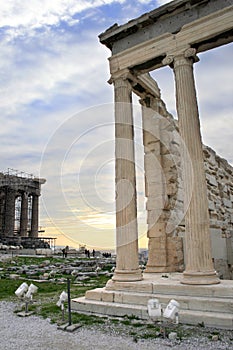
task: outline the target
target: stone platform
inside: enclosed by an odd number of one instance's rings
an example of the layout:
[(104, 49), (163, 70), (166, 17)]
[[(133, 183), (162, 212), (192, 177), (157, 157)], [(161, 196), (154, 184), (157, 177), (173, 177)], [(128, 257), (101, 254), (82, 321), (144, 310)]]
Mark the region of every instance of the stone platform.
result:
[(203, 322), (207, 326), (229, 329), (233, 329), (233, 281), (229, 280), (222, 280), (220, 284), (212, 285), (186, 285), (179, 283), (183, 275), (178, 273), (164, 274), (154, 274), (145, 273), (142, 281), (134, 282), (118, 282), (110, 280), (105, 287), (87, 291), (85, 297), (76, 298), (72, 300), (71, 305), (72, 310), (77, 312), (84, 313), (114, 316), (134, 315), (142, 319), (148, 319), (147, 304), (148, 300), (152, 298), (158, 298), (164, 309), (171, 299), (175, 299), (180, 303), (179, 320), (180, 323), (191, 324), (195, 325)]

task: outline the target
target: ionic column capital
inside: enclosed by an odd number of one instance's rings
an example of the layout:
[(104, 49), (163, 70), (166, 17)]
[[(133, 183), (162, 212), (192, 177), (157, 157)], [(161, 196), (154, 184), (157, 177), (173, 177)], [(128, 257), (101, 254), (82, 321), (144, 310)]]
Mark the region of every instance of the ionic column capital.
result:
[(168, 52), (167, 56), (162, 60), (163, 65), (168, 65), (174, 68), (175, 66), (188, 64), (192, 65), (194, 63), (199, 61), (199, 59), (196, 55), (196, 49), (194, 48), (189, 47), (184, 50), (183, 51), (169, 54)]
[(185, 58), (188, 58), (193, 57), (193, 58), (197, 57), (196, 54), (196, 49), (194, 48), (189, 47), (191, 48), (187, 48), (184, 52), (183, 54)]
[(168, 65), (171, 66), (173, 63), (174, 59), (174, 55), (169, 54), (162, 60), (162, 64), (164, 65)]
[(111, 77), (108, 81), (109, 84), (114, 84), (115, 87), (127, 86), (131, 87), (131, 85), (129, 81), (131, 79), (132, 81), (132, 73), (128, 70), (130, 69), (126, 69), (118, 71), (111, 75)]

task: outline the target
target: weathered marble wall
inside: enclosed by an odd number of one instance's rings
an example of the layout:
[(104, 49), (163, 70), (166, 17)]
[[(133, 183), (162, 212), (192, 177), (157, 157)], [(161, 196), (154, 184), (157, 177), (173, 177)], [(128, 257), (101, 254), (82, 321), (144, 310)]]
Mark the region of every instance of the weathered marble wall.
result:
[[(144, 137), (145, 155), (145, 169), (148, 169), (148, 150), (154, 154), (149, 154), (150, 158), (158, 158), (158, 150), (159, 148), (159, 160), (156, 166), (160, 165), (162, 169), (164, 186), (163, 200), (159, 208), (157, 203), (157, 211), (161, 211), (159, 219), (154, 213), (154, 208), (151, 202), (155, 201), (161, 193), (157, 191), (157, 183), (148, 176), (149, 172), (145, 170), (146, 189), (148, 220), (148, 237), (157, 237), (149, 240), (156, 245), (150, 260), (159, 261), (158, 256), (163, 255), (163, 260), (166, 260), (166, 271), (183, 271), (184, 267), (184, 249), (185, 229), (183, 203), (183, 196), (181, 164), (181, 147), (182, 141), (180, 137), (177, 122), (167, 111), (164, 103), (161, 100), (156, 102), (159, 106), (151, 119), (147, 122), (152, 128), (159, 125), (160, 133), (160, 147), (157, 147), (155, 152), (152, 146), (153, 137)], [(233, 279), (233, 253), (232, 249), (233, 245), (233, 169), (227, 161), (221, 158), (209, 147), (203, 145), (203, 150), (205, 165), (208, 191), (210, 222), (210, 226), (212, 246), (212, 254), (216, 271), (219, 273), (220, 278), (229, 279)], [(165, 228), (166, 232), (166, 257), (158, 244), (159, 235), (150, 233), (156, 226), (154, 221), (158, 219), (159, 222), (166, 222)]]
[(209, 209), (213, 258), (215, 267), (221, 278), (228, 279), (232, 279), (233, 277), (232, 271), (233, 263), (233, 169), (228, 162), (217, 155), (211, 148), (204, 146), (206, 176), (208, 189)]

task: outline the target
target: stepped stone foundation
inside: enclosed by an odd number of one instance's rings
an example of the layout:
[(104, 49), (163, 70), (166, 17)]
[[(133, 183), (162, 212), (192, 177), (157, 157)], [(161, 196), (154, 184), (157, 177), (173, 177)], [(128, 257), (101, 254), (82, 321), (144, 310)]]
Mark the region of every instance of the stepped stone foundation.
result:
[[(117, 260), (114, 275), (104, 288), (87, 292), (85, 297), (72, 300), (72, 306), (75, 311), (116, 315), (134, 314), (142, 318), (148, 318), (147, 303), (150, 298), (155, 297), (165, 304), (171, 299), (177, 299), (181, 304), (180, 321), (193, 324), (203, 322), (207, 325), (233, 329), (232, 297), (233, 293), (233, 281), (218, 278), (232, 278), (232, 222), (233, 206), (232, 167), (216, 155), (214, 151), (202, 144), (193, 66), (199, 61), (198, 53), (232, 42), (232, 27), (233, 1), (211, 0), (175, 0), (121, 26), (115, 25), (99, 36), (101, 42), (111, 50), (110, 65), (111, 78), (109, 82), (113, 84), (115, 100), (116, 214), (116, 246)], [(142, 120), (145, 172), (145, 190), (148, 231), (148, 261), (144, 274), (139, 270), (138, 256), (137, 209), (132, 98), (133, 91), (139, 96), (142, 107)], [(170, 67), (174, 74), (178, 122), (167, 112), (165, 104), (161, 99), (160, 91), (157, 84), (148, 72), (166, 65)]]
[(163, 310), (171, 299), (175, 299), (180, 303), (179, 322), (183, 323), (192, 324), (204, 323), (207, 326), (232, 329), (233, 325), (233, 314), (232, 281), (224, 280), (219, 284), (211, 285), (185, 285), (180, 283), (182, 277), (182, 273), (169, 273), (166, 278), (159, 273), (150, 274), (146, 273), (142, 281), (132, 282), (117, 282), (109, 281), (106, 287), (87, 291), (85, 297), (73, 299), (71, 305), (73, 311), (95, 314), (114, 316), (134, 315), (142, 319), (149, 319), (147, 308), (148, 299), (157, 298), (161, 302)]

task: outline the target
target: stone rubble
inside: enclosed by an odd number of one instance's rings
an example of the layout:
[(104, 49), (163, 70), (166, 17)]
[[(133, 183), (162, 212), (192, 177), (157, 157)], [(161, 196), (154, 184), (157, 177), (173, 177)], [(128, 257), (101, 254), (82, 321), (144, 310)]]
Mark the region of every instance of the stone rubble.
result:
[(17, 261), (12, 258), (9, 258), (12, 266), (7, 267), (7, 272), (2, 268), (0, 271), (0, 277), (2, 273), (7, 277), (14, 279), (19, 279), (21, 274), (25, 274), (26, 278), (30, 278), (44, 280), (54, 280), (55, 277), (58, 282), (63, 282), (65, 278), (59, 277), (60, 275), (75, 276), (77, 282), (86, 280), (99, 275), (105, 275), (110, 277), (114, 274), (105, 269), (106, 266), (115, 267), (115, 258), (100, 258), (96, 259), (92, 258), (90, 260), (78, 259), (66, 260), (52, 264), (50, 264), (50, 260), (45, 260), (41, 263), (28, 265), (17, 265)]

